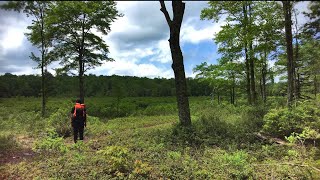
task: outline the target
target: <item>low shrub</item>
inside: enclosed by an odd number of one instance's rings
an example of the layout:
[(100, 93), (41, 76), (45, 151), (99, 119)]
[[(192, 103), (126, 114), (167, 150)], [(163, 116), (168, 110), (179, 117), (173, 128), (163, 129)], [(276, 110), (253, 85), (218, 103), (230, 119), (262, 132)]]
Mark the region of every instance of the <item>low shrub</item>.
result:
[(283, 138), (286, 136), (290, 136), (292, 132), (298, 133), (302, 133), (305, 127), (309, 127), (310, 129), (314, 129), (318, 134), (320, 131), (320, 109), (315, 101), (304, 101), (302, 102), (298, 102), (297, 105), (291, 108), (285, 107), (275, 109), (271, 109), (265, 116), (263, 119), (264, 122), (263, 129), (264, 132), (275, 136)]
[(36, 141), (35, 142), (33, 146), (33, 150), (37, 152), (44, 153), (42, 152), (57, 153), (65, 153), (69, 151), (68, 147), (65, 145), (64, 140), (61, 136), (60, 138), (59, 136), (55, 130), (56, 129), (50, 128), (52, 129), (47, 129), (46, 133), (45, 133), (44, 137), (43, 137)]
[(123, 175), (128, 175), (132, 170), (132, 158), (129, 153), (129, 151), (127, 148), (119, 146), (108, 146), (103, 149), (98, 151), (97, 152), (99, 158), (97, 159), (98, 161), (99, 162), (107, 165), (106, 169), (109, 174), (112, 174), (116, 176)]
[(70, 110), (72, 106), (67, 104), (62, 104), (60, 108), (55, 112), (53, 113), (47, 118), (45, 120), (47, 123), (47, 127), (50, 128), (54, 128), (55, 132), (61, 137), (67, 137), (71, 136), (72, 130), (71, 122), (70, 117)]
[(0, 134), (0, 152), (7, 152), (11, 150), (19, 148), (19, 143), (15, 140), (14, 135), (10, 134)]

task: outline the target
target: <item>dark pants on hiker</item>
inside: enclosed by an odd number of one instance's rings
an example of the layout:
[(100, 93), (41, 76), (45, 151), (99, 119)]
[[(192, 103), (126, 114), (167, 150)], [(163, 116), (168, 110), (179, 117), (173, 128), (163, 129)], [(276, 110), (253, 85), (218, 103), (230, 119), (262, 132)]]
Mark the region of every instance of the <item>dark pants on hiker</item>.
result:
[(74, 138), (74, 142), (76, 143), (78, 139), (78, 135), (79, 135), (79, 139), (82, 140), (83, 140), (84, 126), (84, 121), (81, 119), (74, 119), (72, 122), (73, 130)]

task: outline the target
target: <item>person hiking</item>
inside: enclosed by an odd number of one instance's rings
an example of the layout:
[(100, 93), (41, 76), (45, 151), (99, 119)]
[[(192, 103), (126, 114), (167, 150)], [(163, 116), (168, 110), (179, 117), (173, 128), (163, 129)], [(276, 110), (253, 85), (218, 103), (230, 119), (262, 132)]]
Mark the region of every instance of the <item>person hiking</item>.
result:
[(79, 100), (76, 100), (76, 104), (74, 106), (71, 110), (71, 125), (73, 128), (74, 139), (74, 143), (76, 143), (78, 139), (78, 134), (80, 140), (83, 140), (84, 127), (86, 127), (86, 111), (85, 104), (81, 104), (81, 100), (77, 99)]

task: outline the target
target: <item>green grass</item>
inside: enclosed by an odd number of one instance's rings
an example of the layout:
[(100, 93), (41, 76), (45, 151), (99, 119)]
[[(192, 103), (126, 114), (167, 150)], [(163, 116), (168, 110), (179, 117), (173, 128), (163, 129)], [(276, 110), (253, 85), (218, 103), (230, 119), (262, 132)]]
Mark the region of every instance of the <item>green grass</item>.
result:
[[(146, 103), (137, 109), (140, 113), (129, 114), (125, 117), (118, 117), (110, 118), (89, 116), (87, 129), (85, 131), (85, 143), (72, 144), (72, 137), (61, 138), (57, 133), (57, 129), (67, 126), (63, 123), (69, 107), (69, 103), (60, 103), (67, 100), (59, 99), (54, 103), (48, 103), (49, 109), (59, 108), (56, 103), (61, 104), (61, 109), (53, 112), (44, 119), (39, 117), (32, 107), (22, 110), (25, 104), (36, 104), (40, 99), (24, 99), (23, 104), (11, 105), (16, 99), (5, 99), (1, 101), (1, 108), (6, 109), (5, 113), (1, 111), (3, 119), (1, 132), (14, 132), (35, 137), (36, 141), (31, 147), (39, 154), (30, 162), (23, 161), (17, 164), (5, 164), (0, 169), (0, 173), (6, 174), (8, 178), (35, 179), (167, 179), (301, 179), (315, 179), (320, 176), (319, 172), (313, 168), (320, 168), (319, 148), (310, 146), (281, 146), (274, 144), (265, 144), (254, 138), (251, 133), (259, 130), (262, 126), (262, 117), (269, 109), (253, 107), (210, 104), (209, 98), (202, 97), (196, 98), (191, 98), (190, 103), (193, 127), (183, 128), (178, 125), (178, 116), (173, 112), (162, 112), (175, 105), (175, 98), (169, 98), (145, 98), (129, 98), (122, 100), (128, 104)], [(104, 104), (108, 99), (88, 99), (87, 104), (95, 102)], [(11, 113), (23, 114), (26, 120), (10, 117)], [(159, 103), (166, 108), (160, 110), (153, 107), (160, 107)], [(149, 106), (150, 110), (148, 115), (143, 113)], [(1, 141), (7, 141), (8, 138), (0, 138)], [(60, 118), (62, 123), (56, 125)], [(17, 128), (10, 129), (17, 124)]]

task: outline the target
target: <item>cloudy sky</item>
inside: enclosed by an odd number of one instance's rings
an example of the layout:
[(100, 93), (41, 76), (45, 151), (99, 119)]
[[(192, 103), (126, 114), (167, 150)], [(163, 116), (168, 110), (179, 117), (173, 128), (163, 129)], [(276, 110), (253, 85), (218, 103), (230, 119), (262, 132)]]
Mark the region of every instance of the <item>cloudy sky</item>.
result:
[[(160, 3), (157, 1), (120, 1), (116, 3), (118, 10), (125, 15), (119, 18), (111, 25), (111, 32), (103, 38), (109, 46), (110, 54), (108, 55), (116, 60), (113, 62), (107, 62), (101, 66), (87, 72), (87, 74), (106, 75), (126, 75), (152, 78), (157, 77), (172, 78), (173, 74), (171, 67), (172, 62), (168, 40), (169, 36), (169, 29), (163, 14), (160, 10)], [(209, 63), (216, 63), (218, 58), (221, 57), (217, 53), (217, 46), (212, 40), (214, 35), (225, 22), (214, 23), (207, 20), (200, 20), (200, 13), (203, 8), (207, 7), (207, 2), (203, 1), (194, 2), (190, 1), (186, 1), (186, 7), (181, 32), (181, 46), (184, 58), (185, 71), (187, 77), (194, 77), (192, 70), (195, 66), (205, 61)], [(9, 11), (0, 10), (0, 75), (7, 72), (18, 75), (25, 74), (40, 74), (40, 70), (34, 68), (37, 64), (29, 59), (30, 52), (39, 52), (25, 37), (26, 27), (31, 23), (31, 19), (20, 13)], [(301, 2), (296, 5), (300, 12), (306, 11), (308, 2)], [(59, 67), (58, 63), (53, 63), (47, 68), (51, 73), (55, 74), (53, 68)], [(172, 13), (171, 2), (166, 2), (166, 6), (172, 18)], [(302, 13), (297, 17), (301, 24), (306, 21)]]

